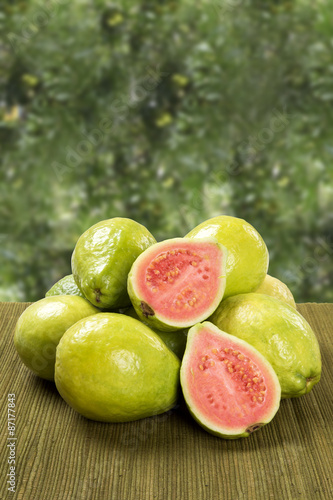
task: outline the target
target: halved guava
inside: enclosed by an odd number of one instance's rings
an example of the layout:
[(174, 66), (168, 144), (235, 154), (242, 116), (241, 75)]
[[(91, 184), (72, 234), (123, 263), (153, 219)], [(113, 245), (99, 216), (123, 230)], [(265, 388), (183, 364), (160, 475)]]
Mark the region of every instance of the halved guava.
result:
[(226, 284), (225, 267), (227, 256), (227, 250), (213, 238), (194, 239), (174, 238), (153, 245), (142, 253), (133, 264), (128, 279), (128, 292), (134, 307), (140, 319), (152, 327), (164, 331), (172, 331), (189, 327), (208, 318), (218, 306), (222, 299)]
[(198, 423), (206, 430), (215, 435), (229, 439), (234, 439), (248, 436), (272, 420), (279, 407), (281, 394), (281, 390), (278, 378), (269, 362), (254, 348), (248, 343), (220, 330), (210, 322), (195, 325), (189, 330), (186, 348), (181, 367), (181, 384), (185, 400), (190, 412)]

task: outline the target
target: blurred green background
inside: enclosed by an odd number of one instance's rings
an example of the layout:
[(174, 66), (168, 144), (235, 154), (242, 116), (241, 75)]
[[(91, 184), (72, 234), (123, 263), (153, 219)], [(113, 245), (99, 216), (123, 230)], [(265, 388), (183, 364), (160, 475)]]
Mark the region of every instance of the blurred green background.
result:
[(183, 235), (203, 220), (219, 214), (235, 215), (252, 223), (265, 239), (270, 253), (270, 273), (288, 284), (298, 301), (332, 302), (333, 296), (333, 168), (333, 42), (331, 1), (226, 0), (140, 1), (105, 2), (96, 0), (2, 1), (0, 11), (0, 149), (1, 153), (0, 188), (0, 300), (34, 301), (42, 297), (52, 284), (70, 271), (70, 257), (77, 239), (84, 230), (100, 220), (117, 216), (130, 217), (147, 226), (158, 240)]

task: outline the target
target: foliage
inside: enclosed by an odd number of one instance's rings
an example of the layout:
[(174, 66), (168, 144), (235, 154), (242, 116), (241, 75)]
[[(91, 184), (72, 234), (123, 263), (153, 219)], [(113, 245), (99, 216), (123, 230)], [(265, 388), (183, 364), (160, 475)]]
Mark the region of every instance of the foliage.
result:
[(131, 0), (110, 4), (105, 1), (72, 0), (22, 1), (13, 3), (4, 0), (0, 18), (0, 98), (1, 204), (0, 208), (1, 272), (0, 298), (4, 300), (37, 300), (58, 279), (70, 272), (70, 257), (78, 236), (94, 222), (115, 216), (130, 217), (146, 225), (157, 239), (182, 235), (206, 218), (223, 213), (245, 218), (257, 228), (267, 243), (271, 256), (270, 272), (290, 285), (297, 301), (332, 301), (333, 206), (332, 135), (333, 68), (330, 2), (254, 0), (149, 1), (139, 2)]

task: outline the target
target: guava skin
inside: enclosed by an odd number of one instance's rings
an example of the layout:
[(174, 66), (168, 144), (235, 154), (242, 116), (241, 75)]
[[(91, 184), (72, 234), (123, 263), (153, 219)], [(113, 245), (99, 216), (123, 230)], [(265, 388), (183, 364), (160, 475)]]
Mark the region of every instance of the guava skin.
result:
[(145, 249), (154, 244), (156, 240), (144, 226), (130, 219), (124, 218), (113, 218), (95, 224), (81, 235), (72, 254), (72, 270), (76, 284), (90, 302), (97, 307), (104, 309), (115, 309), (130, 306), (131, 304), (127, 291), (127, 277), (133, 263), (136, 259)]
[(269, 261), (269, 255), (265, 242), (256, 229), (250, 224), (242, 219), (226, 215), (222, 215), (207, 220), (203, 222), (189, 232), (186, 236), (188, 238), (197, 238), (214, 237), (220, 243), (226, 247), (228, 251), (228, 255), (226, 269), (227, 280), (223, 300), (230, 296), (245, 293), (253, 292), (258, 288), (264, 279), (267, 273)]
[[(182, 359), (185, 350), (187, 338), (188, 329), (185, 329), (172, 332), (166, 332), (150, 327), (163, 341), (167, 346), (170, 349), (175, 353), (180, 360)], [(132, 307), (122, 313), (126, 315), (141, 321), (136, 312), (134, 308)], [(150, 326), (144, 321), (142, 321), (145, 325)]]
[(274, 297), (284, 302), (285, 302), (291, 306), (296, 309), (296, 304), (292, 293), (289, 289), (286, 284), (275, 278), (267, 274), (264, 280), (255, 293), (260, 293)]
[(165, 332), (157, 330), (154, 330), (171, 351), (173, 351), (180, 360), (182, 359), (185, 350), (187, 339), (187, 330), (189, 329), (186, 329), (175, 332)]
[(99, 311), (88, 301), (82, 297), (66, 295), (61, 296), (59, 295), (44, 298), (30, 305), (21, 315), (16, 325), (14, 336), (14, 344), (19, 355), (24, 364), (37, 375), (42, 378), (53, 381), (56, 352), (56, 348), (62, 336), (66, 330), (79, 320), (87, 316), (95, 314)]
[(75, 295), (80, 297), (85, 298), (84, 294), (81, 292), (75, 282), (74, 278), (72, 274), (71, 274), (64, 277), (58, 281), (46, 292), (45, 297), (51, 296), (64, 295)]
[[(186, 348), (181, 367), (180, 380), (185, 401), (189, 411), (194, 419), (208, 432), (216, 436), (226, 439), (235, 439), (247, 437), (271, 421), (279, 409), (281, 394), (281, 387), (275, 372), (269, 361), (248, 343), (219, 329), (210, 322), (203, 322), (194, 326), (189, 330)], [(251, 381), (251, 375), (243, 382), (245, 374), (249, 374), (248, 369), (253, 361), (255, 365), (255, 370), (259, 370), (259, 376), (263, 377), (265, 396), (260, 398), (261, 403), (254, 403), (250, 392), (262, 397), (261, 389), (254, 385), (250, 389), (245, 385)], [(241, 352), (243, 356), (238, 357), (229, 374), (223, 356), (226, 345), (234, 356)], [(208, 352), (215, 356), (215, 360), (206, 359), (210, 356), (202, 356)], [(252, 380), (254, 384), (260, 383), (257, 378)], [(237, 349), (236, 353), (232, 351)]]
[(221, 303), (209, 320), (219, 328), (233, 335), (246, 341), (257, 349), (260, 353), (266, 357), (273, 367), (280, 381), (282, 393), (281, 398), (298, 397), (310, 392), (314, 385), (319, 382), (321, 374), (321, 356), (318, 341), (312, 329), (305, 319), (291, 306), (273, 297), (257, 293), (249, 293), (230, 297)]
[(177, 357), (154, 332), (137, 320), (122, 314), (112, 313), (99, 313), (75, 324), (72, 328), (68, 329), (58, 345), (56, 359), (55, 380), (58, 391), (65, 401), (83, 416), (89, 419), (106, 422), (123, 422), (132, 421), (162, 413), (174, 407), (178, 399), (180, 362)]

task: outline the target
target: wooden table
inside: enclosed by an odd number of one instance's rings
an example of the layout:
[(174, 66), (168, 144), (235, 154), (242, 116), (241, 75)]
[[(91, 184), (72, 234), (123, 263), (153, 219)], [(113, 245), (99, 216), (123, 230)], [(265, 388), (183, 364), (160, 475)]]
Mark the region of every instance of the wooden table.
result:
[[(117, 500), (213, 500), (328, 499), (333, 498), (332, 422), (333, 304), (300, 304), (298, 308), (316, 332), (321, 348), (323, 364), (322, 379), (309, 394), (300, 398), (283, 400), (280, 409), (272, 422), (248, 438), (231, 441), (221, 439), (208, 434), (191, 419), (183, 402), (169, 413), (135, 422), (120, 424), (106, 424), (86, 420), (69, 407), (58, 394), (54, 384), (38, 378), (21, 363), (13, 344), (14, 327), (19, 316), (29, 303), (4, 303), (0, 305), (1, 381), (1, 431), (0, 498), (20, 500), (102, 500), (106, 499)], [(15, 394), (16, 426), (16, 493), (7, 492), (8, 456), (7, 399), (9, 394)]]

